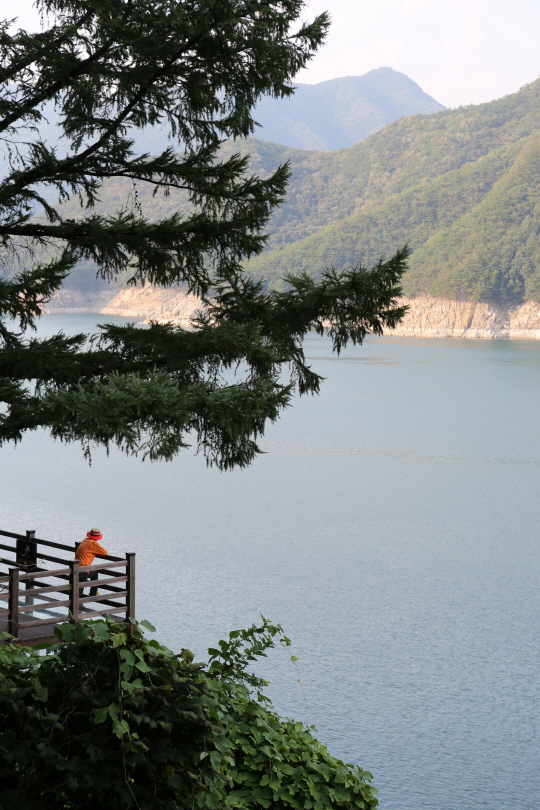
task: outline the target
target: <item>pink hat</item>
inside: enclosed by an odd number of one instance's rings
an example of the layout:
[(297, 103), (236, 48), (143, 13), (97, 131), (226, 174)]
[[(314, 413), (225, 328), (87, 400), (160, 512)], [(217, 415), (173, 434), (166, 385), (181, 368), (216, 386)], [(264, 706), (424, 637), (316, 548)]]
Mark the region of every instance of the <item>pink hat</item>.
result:
[(92, 528), (87, 534), (87, 537), (91, 539), (97, 540), (102, 539), (102, 535), (99, 529)]

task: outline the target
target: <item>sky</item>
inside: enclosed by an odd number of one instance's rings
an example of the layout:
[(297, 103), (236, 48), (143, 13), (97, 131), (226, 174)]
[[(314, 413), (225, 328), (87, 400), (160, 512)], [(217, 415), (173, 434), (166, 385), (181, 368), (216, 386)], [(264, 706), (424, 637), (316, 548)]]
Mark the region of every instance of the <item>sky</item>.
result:
[[(421, 86), (423, 90), (449, 108), (486, 102), (513, 92), (540, 76), (540, 0), (400, 0), (307, 0), (305, 15), (307, 19), (324, 10), (330, 11), (333, 23), (326, 44), (297, 79), (301, 83), (314, 83), (349, 75), (362, 75), (373, 69), (385, 66), (404, 73)], [(0, 0), (1, 17), (19, 16), (20, 25), (35, 27), (37, 19), (30, 0)]]
[(306, 18), (328, 9), (333, 22), (324, 48), (312, 61), (309, 68), (297, 77), (299, 81), (313, 83), (348, 75), (361, 75), (377, 67), (387, 66), (406, 74), (439, 102), (450, 107), (486, 102), (516, 91), (540, 76), (540, 0), (401, 0), (308, 0)]

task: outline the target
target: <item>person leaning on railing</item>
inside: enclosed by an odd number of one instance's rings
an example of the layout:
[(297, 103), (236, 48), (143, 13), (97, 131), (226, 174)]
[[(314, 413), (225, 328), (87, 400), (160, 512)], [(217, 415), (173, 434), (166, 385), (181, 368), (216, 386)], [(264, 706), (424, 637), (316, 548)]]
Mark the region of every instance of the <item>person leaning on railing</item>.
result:
[[(102, 539), (102, 535), (99, 529), (91, 529), (78, 547), (75, 553), (75, 559), (79, 560), (80, 566), (84, 567), (92, 565), (96, 555), (107, 555), (106, 549), (97, 542)], [(98, 579), (98, 571), (93, 571), (87, 572), (80, 572), (79, 579), (80, 584), (89, 580), (94, 581)], [(94, 596), (98, 595), (98, 589), (96, 585), (90, 588), (90, 596)], [(79, 599), (83, 596), (84, 591), (81, 587), (79, 591)]]

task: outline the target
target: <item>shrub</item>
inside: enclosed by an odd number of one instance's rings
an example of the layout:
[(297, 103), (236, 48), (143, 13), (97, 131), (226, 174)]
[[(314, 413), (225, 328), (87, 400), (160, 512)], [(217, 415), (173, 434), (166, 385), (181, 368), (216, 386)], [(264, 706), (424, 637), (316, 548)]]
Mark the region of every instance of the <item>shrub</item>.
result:
[(154, 640), (148, 640), (137, 623), (129, 629), (107, 618), (95, 622), (67, 623), (57, 628), (58, 644), (48, 646), (44, 654), (6, 644), (0, 647), (0, 807), (21, 810), (64, 810), (101, 809), (178, 810), (198, 808), (261, 808), (321, 810), (328, 808), (375, 808), (377, 804), (370, 774), (334, 759), (303, 724), (281, 719), (261, 690), (267, 683), (246, 671), (247, 665), (275, 644), (276, 637), (289, 644), (280, 627), (263, 620), (261, 626), (234, 632), (210, 652), (210, 664), (195, 663), (189, 650), (174, 654)]

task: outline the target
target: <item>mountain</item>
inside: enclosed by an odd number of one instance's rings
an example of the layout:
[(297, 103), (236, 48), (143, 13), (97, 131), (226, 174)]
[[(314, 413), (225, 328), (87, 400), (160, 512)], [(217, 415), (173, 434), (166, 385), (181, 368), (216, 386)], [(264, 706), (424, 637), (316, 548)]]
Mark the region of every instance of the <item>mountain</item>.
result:
[(347, 148), (363, 140), (389, 123), (405, 116), (432, 113), (445, 109), (404, 74), (383, 66), (364, 75), (340, 78), (313, 85), (297, 84), (295, 94), (288, 99), (263, 98), (255, 109), (254, 117), (263, 127), (256, 132), (257, 137), (299, 149), (332, 150)]
[[(343, 77), (314, 85), (299, 84), (293, 96), (288, 99), (263, 98), (257, 106), (253, 117), (263, 126), (257, 129), (257, 137), (293, 148), (323, 150), (342, 149), (353, 145), (400, 117), (418, 114), (429, 114), (445, 109), (404, 74), (383, 66), (362, 76)], [(168, 140), (166, 126), (154, 126), (134, 133), (136, 151), (158, 154), (174, 142)], [(41, 137), (51, 145), (56, 145), (62, 155), (68, 144), (62, 139), (58, 139), (58, 116), (50, 102), (43, 111), (45, 117), (40, 126)]]
[[(260, 140), (224, 144), (223, 153), (250, 152), (252, 170), (264, 176), (285, 160), (290, 160), (292, 175), (286, 202), (272, 215), (266, 251), (247, 265), (253, 274), (265, 277), (270, 285), (278, 288), (285, 273), (304, 271), (316, 276), (330, 264), (338, 269), (360, 262), (370, 267), (382, 255), (389, 255), (407, 241), (414, 250), (404, 284), (406, 295), (430, 294), (434, 296), (517, 305), (526, 300), (540, 300), (540, 79), (516, 93), (486, 104), (402, 118), (350, 148), (332, 152), (299, 150)], [(152, 217), (189, 206), (185, 195), (155, 196), (138, 186), (138, 203)], [(113, 211), (134, 197), (131, 183), (113, 179), (104, 185), (98, 211)], [(69, 285), (94, 286), (93, 275), (88, 268), (79, 268)], [(77, 215), (76, 200), (65, 207), (66, 214)]]
[(529, 299), (540, 300), (540, 79), (513, 95), (482, 105), (444, 111), (432, 116), (403, 118), (348, 150), (310, 157), (308, 152), (290, 155), (294, 173), (287, 201), (271, 221), (269, 250), (249, 264), (253, 273), (264, 275), (274, 286), (285, 273), (305, 270), (314, 276), (332, 263), (337, 269), (360, 261), (368, 266), (408, 241), (414, 251), (403, 288), (408, 295), (421, 294), (516, 304)]

